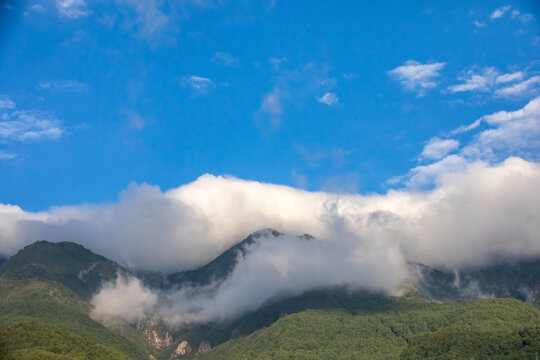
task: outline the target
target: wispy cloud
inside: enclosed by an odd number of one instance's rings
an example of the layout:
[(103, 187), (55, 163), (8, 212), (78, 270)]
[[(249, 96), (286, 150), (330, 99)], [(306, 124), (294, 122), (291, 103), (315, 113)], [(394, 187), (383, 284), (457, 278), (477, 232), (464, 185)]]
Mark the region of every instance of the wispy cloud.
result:
[(17, 157), (15, 154), (3, 151), (0, 150), (0, 160), (8, 160), (13, 159)]
[(76, 19), (90, 15), (90, 10), (89, 10), (85, 1), (83, 0), (56, 0), (56, 6), (60, 17), (71, 19)]
[(489, 91), (493, 86), (498, 75), (498, 73), (495, 68), (491, 67), (484, 68), (478, 73), (472, 70), (467, 71), (464, 76), (457, 78), (463, 82), (460, 84), (449, 86), (448, 90), (453, 93), (463, 92), (470, 91)]
[(61, 122), (57, 119), (42, 112), (23, 110), (19, 110), (3, 114), (0, 123), (0, 139), (22, 142), (44, 140), (55, 140), (60, 138), (64, 132), (61, 126)]
[(208, 78), (195, 75), (190, 75), (188, 76), (184, 76), (181, 81), (181, 86), (188, 88), (192, 91), (192, 94), (196, 96), (205, 94), (216, 87), (214, 82)]
[(524, 75), (523, 76), (523, 72), (519, 71), (518, 72), (510, 73), (499, 75), (496, 79), (496, 83), (499, 84), (522, 80)]
[(321, 97), (317, 99), (317, 101), (323, 104), (325, 104), (329, 106), (335, 106), (339, 105), (339, 99), (336, 94), (331, 92), (327, 92)]
[(444, 68), (445, 64), (444, 62), (423, 64), (413, 60), (409, 60), (402, 65), (388, 72), (390, 76), (400, 81), (404, 88), (407, 90), (416, 92), (420, 97), (428, 90), (436, 87), (437, 83), (436, 78), (440, 77), (440, 71)]
[(452, 151), (456, 150), (459, 146), (459, 141), (452, 139), (443, 139), (436, 137), (431, 138), (425, 146), (419, 158), (419, 159), (424, 160), (428, 159), (433, 160), (437, 160), (442, 158)]
[(88, 85), (79, 82), (74, 80), (42, 80), (38, 83), (37, 88), (39, 90), (44, 90), (65, 91), (80, 92), (88, 89)]
[(228, 53), (224, 52), (217, 52), (212, 58), (212, 62), (216, 64), (218, 64), (232, 67), (233, 66), (238, 66), (240, 62), (238, 58), (233, 56)]
[(504, 97), (513, 97), (525, 95), (531, 95), (535, 94), (535, 91), (540, 84), (540, 76), (534, 76), (526, 80), (503, 88), (498, 89), (493, 93), (497, 96)]
[(11, 109), (15, 108), (15, 103), (10, 99), (6, 97), (0, 97), (0, 109)]
[(489, 17), (493, 20), (500, 18), (506, 14), (511, 8), (511, 6), (504, 6), (502, 7), (501, 7), (492, 12), (491, 16)]

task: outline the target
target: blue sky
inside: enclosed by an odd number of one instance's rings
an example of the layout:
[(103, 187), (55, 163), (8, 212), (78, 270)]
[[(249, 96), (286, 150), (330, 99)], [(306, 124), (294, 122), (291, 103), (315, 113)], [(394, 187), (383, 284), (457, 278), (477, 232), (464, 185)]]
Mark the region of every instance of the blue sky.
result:
[[(0, 204), (16, 204), (32, 212), (56, 205), (110, 202), (131, 182), (154, 184), (165, 190), (190, 182), (207, 173), (293, 186), (309, 190), (361, 193), (384, 193), (393, 188), (430, 188), (439, 169), (458, 170), (470, 161), (500, 162), (511, 155), (538, 162), (540, 131), (537, 100), (540, 90), (540, 6), (534, 1), (391, 2), (383, 7), (376, 2), (265, 1), (65, 0), (7, 1), (0, 12)], [(512, 125), (499, 119), (512, 117)]]

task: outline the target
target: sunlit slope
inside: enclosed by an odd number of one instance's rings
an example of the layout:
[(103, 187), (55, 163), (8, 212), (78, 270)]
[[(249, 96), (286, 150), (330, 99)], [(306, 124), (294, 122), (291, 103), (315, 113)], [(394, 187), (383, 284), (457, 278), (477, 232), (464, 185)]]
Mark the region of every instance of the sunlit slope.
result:
[[(37, 326), (28, 332), (27, 340), (34, 341), (45, 335), (49, 326), (64, 331), (71, 335), (81, 337), (89, 343), (103, 346), (105, 350), (120, 354), (126, 358), (137, 359), (147, 359), (145, 344), (134, 342), (112, 331), (89, 317), (90, 309), (87, 299), (102, 280), (116, 276), (117, 265), (101, 256), (96, 255), (76, 244), (70, 243), (53, 244), (46, 242), (38, 242), (25, 248), (0, 266), (0, 329), (4, 330), (3, 335), (10, 333), (5, 329), (35, 321), (44, 326)], [(84, 273), (90, 267), (92, 271)], [(48, 358), (44, 356), (35, 358)], [(47, 349), (42, 347), (43, 352)]]
[(533, 359), (535, 351), (540, 352), (538, 329), (540, 322), (540, 311), (529, 305), (515, 299), (485, 299), (456, 304), (444, 304), (431, 302), (417, 307), (400, 306), (380, 313), (359, 315), (343, 310), (309, 310), (283, 317), (270, 326), (245, 337), (231, 340), (213, 349), (204, 359), (407, 359), (430, 358), (434, 359), (499, 358)]

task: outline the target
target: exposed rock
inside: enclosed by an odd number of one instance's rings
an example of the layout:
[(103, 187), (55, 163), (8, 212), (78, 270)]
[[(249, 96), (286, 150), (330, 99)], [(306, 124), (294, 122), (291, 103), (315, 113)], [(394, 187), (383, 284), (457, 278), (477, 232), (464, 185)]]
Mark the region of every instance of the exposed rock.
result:
[(192, 349), (189, 344), (188, 341), (184, 340), (185, 341), (181, 341), (177, 347), (172, 354), (171, 354), (169, 359), (174, 360), (186, 355), (190, 353), (191, 353)]
[(202, 355), (210, 351), (211, 350), (211, 346), (209, 342), (205, 341), (202, 341), (200, 344), (198, 349), (195, 355), (198, 356)]
[(142, 321), (137, 324), (137, 330), (142, 332), (146, 341), (151, 347), (153, 350), (160, 351), (165, 349), (173, 344), (173, 339), (170, 333), (166, 329), (165, 327), (161, 325), (157, 319), (153, 318), (151, 319)]

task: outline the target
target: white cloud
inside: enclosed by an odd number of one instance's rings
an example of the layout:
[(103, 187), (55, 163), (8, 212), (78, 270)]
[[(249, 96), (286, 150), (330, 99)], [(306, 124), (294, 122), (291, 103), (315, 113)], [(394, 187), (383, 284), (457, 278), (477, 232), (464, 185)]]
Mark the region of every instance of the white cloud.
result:
[(321, 97), (317, 99), (318, 101), (319, 102), (325, 104), (329, 106), (336, 106), (339, 104), (339, 100), (336, 94), (335, 93), (327, 92)]
[(519, 81), (523, 79), (523, 72), (520, 71), (512, 73), (504, 74), (497, 76), (496, 80), (496, 84), (501, 84), (510, 82)]
[(43, 113), (33, 111), (19, 110), (8, 114), (3, 114), (0, 120), (0, 138), (7, 140), (17, 141), (54, 140), (60, 138), (64, 131), (60, 125), (60, 121)]
[(58, 14), (62, 17), (71, 19), (75, 19), (87, 16), (91, 13), (87, 8), (87, 3), (83, 0), (56, 0), (56, 5), (58, 12)]
[(11, 109), (15, 108), (16, 105), (15, 104), (12, 100), (6, 97), (0, 97), (0, 109)]
[(540, 96), (531, 101), (521, 109), (514, 111), (502, 111), (483, 117), (480, 119), (493, 127), (482, 131), (476, 135), (472, 142), (462, 149), (461, 153), (465, 156), (475, 159), (498, 160), (505, 157), (508, 153), (525, 157), (537, 161), (539, 160), (540, 148)]
[(44, 12), (45, 10), (45, 8), (40, 4), (35, 4), (28, 7), (28, 8), (33, 11), (38, 12)]
[(540, 76), (534, 76), (526, 80), (513, 85), (498, 89), (493, 93), (497, 96), (504, 97), (509, 97), (526, 95), (530, 95), (534, 94), (534, 90), (537, 88), (540, 83)]
[(511, 8), (510, 6), (504, 6), (495, 10), (490, 16), (490, 17), (492, 20), (500, 18), (506, 14)]
[(120, 317), (130, 322), (134, 322), (143, 319), (150, 314), (157, 302), (157, 295), (148, 289), (136, 278), (126, 278), (119, 274), (114, 282), (104, 284), (100, 292), (91, 299), (91, 304), (93, 308), (91, 313), (92, 317), (101, 320), (106, 320), (112, 317)]
[(218, 52), (213, 56), (212, 61), (214, 63), (219, 64), (227, 66), (238, 66), (240, 62), (238, 58), (224, 52)]
[(493, 86), (498, 75), (498, 72), (494, 69), (496, 68), (489, 67), (482, 69), (480, 74), (476, 73), (472, 70), (467, 71), (465, 75), (458, 78), (464, 82), (456, 85), (449, 86), (447, 89), (453, 93), (471, 91), (486, 91), (490, 90)]
[(89, 86), (74, 80), (42, 80), (38, 83), (37, 88), (39, 90), (44, 90), (65, 91), (80, 92), (86, 90)]
[(201, 95), (206, 93), (215, 88), (215, 84), (208, 78), (192, 75), (183, 77), (181, 82), (182, 86), (187, 87), (191, 89), (194, 95)]
[(445, 140), (435, 137), (431, 138), (425, 146), (420, 156), (420, 159), (433, 159), (437, 160), (442, 158), (452, 151), (457, 149), (459, 146), (459, 141), (452, 139), (445, 139)]
[(278, 90), (274, 90), (274, 91), (264, 96), (261, 104), (260, 111), (268, 113), (274, 115), (281, 115), (283, 111), (281, 101), (281, 92)]
[(474, 20), (474, 24), (477, 28), (481, 28), (486, 26), (486, 24), (481, 22), (477, 20)]
[(440, 76), (440, 72), (445, 65), (445, 63), (438, 63), (422, 64), (413, 60), (409, 60), (402, 65), (388, 72), (388, 74), (401, 82), (405, 89), (417, 92), (419, 96), (424, 94), (426, 90), (436, 87), (437, 83), (435, 79)]
[(0, 150), (0, 160), (8, 160), (13, 159), (17, 157), (15, 154), (3, 151)]
[[(125, 10), (128, 15), (125, 25), (130, 28), (135, 28), (142, 37), (150, 41), (157, 41), (158, 35), (163, 34), (166, 30), (177, 31), (174, 20), (177, 16), (178, 11), (177, 6), (174, 2), (169, 3), (165, 7), (163, 0), (147, 0), (143, 1), (137, 0), (116, 0), (116, 3)], [(163, 9), (169, 9), (168, 13)]]

